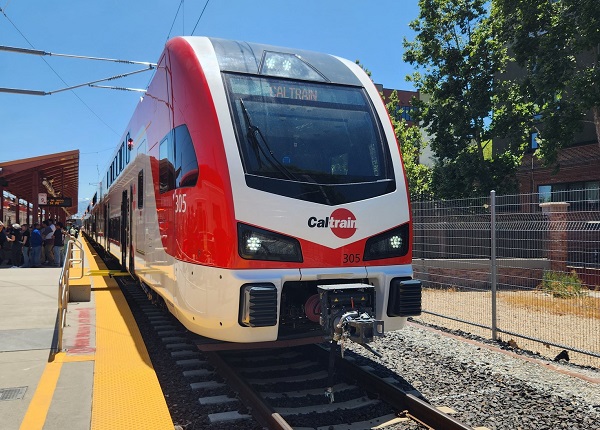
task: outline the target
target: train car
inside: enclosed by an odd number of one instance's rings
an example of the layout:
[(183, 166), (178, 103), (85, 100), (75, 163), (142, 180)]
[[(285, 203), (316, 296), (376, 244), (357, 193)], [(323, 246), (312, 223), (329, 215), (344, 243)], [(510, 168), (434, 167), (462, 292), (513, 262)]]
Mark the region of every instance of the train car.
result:
[(379, 92), (364, 71), (353, 62), (322, 53), (206, 37), (177, 37), (167, 42), (148, 90), (138, 105), (109, 164), (85, 226), (88, 235), (107, 250), (153, 294), (157, 295), (189, 330), (212, 339), (244, 343), (280, 341), (286, 339), (349, 339), (365, 344), (386, 331), (402, 328), (408, 317), (420, 314), (422, 284), (412, 278), (412, 224), (406, 177), (394, 132)]

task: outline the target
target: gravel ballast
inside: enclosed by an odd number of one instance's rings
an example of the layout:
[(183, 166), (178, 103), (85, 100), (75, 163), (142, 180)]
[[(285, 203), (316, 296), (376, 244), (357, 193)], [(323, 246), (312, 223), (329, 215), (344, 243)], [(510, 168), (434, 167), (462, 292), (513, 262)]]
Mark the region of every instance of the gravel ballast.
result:
[(405, 379), (425, 398), (436, 406), (447, 406), (456, 411), (455, 418), (473, 427), (484, 426), (490, 429), (522, 430), (529, 429), (570, 429), (593, 430), (600, 429), (600, 373), (598, 369), (574, 366), (563, 361), (557, 362), (545, 361), (534, 355), (519, 350), (520, 355), (500, 350), (505, 345), (475, 342), (413, 323), (401, 330), (387, 333), (385, 337), (374, 342), (371, 346), (383, 357), (379, 357), (354, 344), (349, 348), (357, 354), (378, 363)]

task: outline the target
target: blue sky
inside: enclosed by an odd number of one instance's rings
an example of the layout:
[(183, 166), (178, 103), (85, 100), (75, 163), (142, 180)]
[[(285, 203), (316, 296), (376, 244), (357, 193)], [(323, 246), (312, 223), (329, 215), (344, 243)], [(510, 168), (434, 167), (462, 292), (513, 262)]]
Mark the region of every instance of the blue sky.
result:
[[(417, 0), (300, 0), (209, 0), (132, 0), (60, 0), (0, 0), (0, 45), (35, 49), (53, 53), (156, 62), (168, 38), (192, 34), (196, 36), (209, 36), (319, 51), (359, 61), (372, 72), (372, 79), (388, 88), (412, 90), (413, 86), (404, 79), (413, 69), (402, 61), (404, 36), (411, 40), (414, 35), (407, 25), (418, 16)], [(35, 96), (0, 93), (0, 162), (80, 149), (80, 201), (90, 200), (96, 190), (96, 184), (103, 175), (110, 157), (139, 100), (141, 93), (84, 87), (45, 96)], [(38, 90), (48, 92), (136, 70), (141, 66), (47, 56), (42, 57), (0, 51), (0, 87)], [(152, 76), (151, 71), (103, 84), (145, 89)]]

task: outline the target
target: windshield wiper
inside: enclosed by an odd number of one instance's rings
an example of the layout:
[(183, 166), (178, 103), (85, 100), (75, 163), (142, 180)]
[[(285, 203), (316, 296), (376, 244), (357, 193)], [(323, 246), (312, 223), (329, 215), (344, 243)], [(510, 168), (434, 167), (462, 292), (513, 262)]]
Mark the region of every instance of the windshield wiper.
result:
[[(260, 167), (262, 167), (261, 157), (261, 153), (269, 164), (289, 179), (298, 180), (298, 178), (281, 163), (274, 154), (270, 146), (261, 131), (251, 120), (250, 115), (244, 104), (243, 100), (240, 98), (240, 103), (245, 121), (247, 126), (247, 138), (251, 141), (255, 156)], [(263, 145), (259, 144), (262, 140)], [(257, 134), (260, 138), (260, 142), (257, 136)]]

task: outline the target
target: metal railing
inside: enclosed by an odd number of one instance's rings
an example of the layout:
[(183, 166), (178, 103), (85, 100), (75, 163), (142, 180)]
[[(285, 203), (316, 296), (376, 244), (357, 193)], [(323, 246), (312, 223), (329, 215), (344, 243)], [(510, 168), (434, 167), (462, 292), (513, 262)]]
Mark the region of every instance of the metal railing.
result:
[(587, 190), (582, 201), (555, 201), (564, 195), (553, 196), (547, 201), (539, 194), (526, 195), (496, 196), (493, 191), (489, 197), (446, 201), (413, 201), (414, 240), (413, 263), (416, 278), (423, 282), (423, 314), (415, 320), (464, 331), (498, 340), (511, 340), (521, 347), (552, 356), (563, 349), (571, 351), (580, 363), (600, 367), (600, 209), (598, 190)]
[[(70, 286), (69, 281), (76, 279), (82, 279), (84, 275), (84, 266), (85, 254), (82, 245), (74, 236), (70, 236), (67, 245), (65, 256), (65, 260), (61, 270), (61, 274), (59, 279), (58, 292), (58, 325), (57, 344), (55, 353), (63, 350), (63, 334), (66, 323), (66, 317), (69, 300), (69, 290)], [(75, 276), (71, 276), (75, 265), (79, 265), (81, 270), (80, 274)]]

